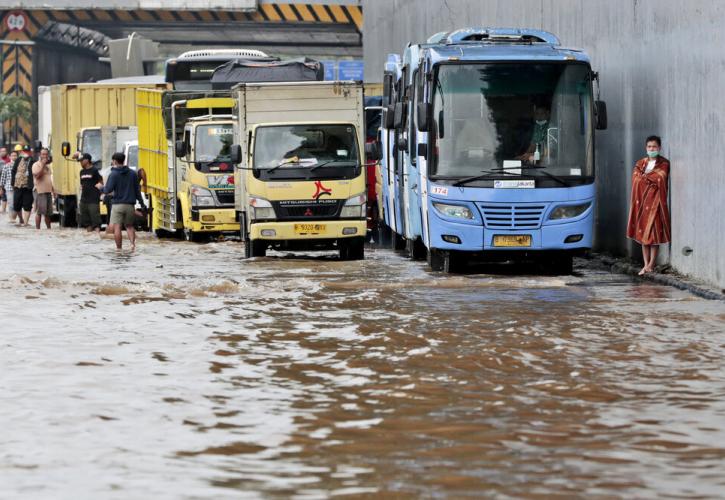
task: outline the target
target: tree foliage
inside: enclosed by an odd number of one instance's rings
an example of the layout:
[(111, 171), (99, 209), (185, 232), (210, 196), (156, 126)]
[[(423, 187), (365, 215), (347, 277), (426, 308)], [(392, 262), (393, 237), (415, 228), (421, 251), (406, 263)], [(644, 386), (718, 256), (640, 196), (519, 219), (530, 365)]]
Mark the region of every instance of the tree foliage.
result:
[(4, 122), (13, 119), (20, 118), (18, 119), (30, 120), (32, 113), (32, 104), (30, 99), (26, 96), (18, 96), (6, 94), (0, 94), (0, 122)]

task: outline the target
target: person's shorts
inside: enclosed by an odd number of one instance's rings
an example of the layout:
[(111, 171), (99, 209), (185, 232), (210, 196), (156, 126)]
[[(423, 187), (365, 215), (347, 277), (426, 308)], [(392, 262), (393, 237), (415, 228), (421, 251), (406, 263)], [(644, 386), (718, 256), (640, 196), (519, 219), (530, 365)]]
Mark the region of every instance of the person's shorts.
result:
[(100, 207), (98, 203), (87, 203), (81, 202), (79, 207), (80, 211), (80, 226), (83, 227), (98, 228), (101, 226)]
[(51, 216), (53, 212), (53, 204), (52, 197), (51, 193), (37, 193), (35, 207), (37, 215)]
[(10, 211), (14, 211), (13, 200), (13, 190), (12, 188), (10, 189), (5, 189), (4, 192), (5, 199), (3, 199), (7, 201), (7, 206), (9, 207)]
[(21, 212), (22, 209), (27, 212), (31, 211), (33, 203), (33, 193), (31, 189), (25, 188), (14, 188), (13, 193), (13, 210), (16, 212)]
[(133, 205), (129, 204), (121, 204), (113, 203), (112, 208), (110, 219), (111, 224), (133, 225), (135, 221), (135, 209)]

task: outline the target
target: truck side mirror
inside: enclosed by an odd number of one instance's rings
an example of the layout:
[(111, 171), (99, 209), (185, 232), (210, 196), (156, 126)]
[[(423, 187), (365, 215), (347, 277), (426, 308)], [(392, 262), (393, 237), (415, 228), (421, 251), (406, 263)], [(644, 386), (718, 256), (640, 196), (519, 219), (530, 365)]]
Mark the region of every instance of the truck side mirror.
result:
[(67, 157), (70, 155), (70, 151), (71, 147), (69, 142), (66, 141), (62, 143), (61, 148), (61, 153), (63, 157)]
[(417, 148), (417, 156), (426, 158), (428, 149), (426, 143), (418, 143)]
[(376, 161), (380, 160), (380, 150), (377, 142), (372, 142), (365, 144), (365, 156), (368, 161)]
[(237, 144), (233, 144), (230, 149), (230, 163), (236, 165), (240, 164), (242, 159), (242, 155), (241, 146)]
[(595, 103), (596, 130), (606, 130), (608, 125), (607, 111), (606, 102), (598, 100)]
[(389, 105), (384, 107), (383, 114), (383, 127), (386, 129), (392, 129), (394, 126), (394, 111), (395, 105)]
[(43, 145), (41, 141), (37, 140), (34, 143), (34, 151), (37, 153), (39, 153), (43, 147)]
[(175, 155), (177, 158), (181, 158), (185, 156), (186, 156), (186, 145), (184, 141), (182, 140), (177, 140), (175, 143)]
[(429, 112), (430, 108), (428, 104), (422, 102), (417, 104), (417, 126), (419, 131), (424, 132), (428, 130), (429, 126)]
[(394, 108), (394, 119), (393, 128), (397, 129), (401, 128), (403, 124), (405, 111), (404, 110), (404, 103), (400, 102), (396, 102)]

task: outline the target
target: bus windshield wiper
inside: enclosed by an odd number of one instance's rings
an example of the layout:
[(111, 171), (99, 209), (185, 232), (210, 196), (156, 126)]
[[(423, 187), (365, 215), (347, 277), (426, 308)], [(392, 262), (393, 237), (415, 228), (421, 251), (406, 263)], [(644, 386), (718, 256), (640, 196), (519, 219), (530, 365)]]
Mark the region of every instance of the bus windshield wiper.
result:
[(549, 173), (544, 165), (520, 165), (522, 166), (508, 167), (500, 167), (493, 170), (501, 173), (513, 174), (507, 170), (535, 170), (539, 171), (543, 174), (567, 187), (571, 187), (571, 184), (562, 178), (553, 174)]
[(483, 171), (485, 173), (474, 176), (464, 178), (458, 180), (451, 185), (454, 186), (461, 186), (470, 182), (487, 178), (500, 174), (515, 176), (520, 175), (514, 172), (509, 172), (505, 169), (501, 168), (502, 169), (495, 169)]

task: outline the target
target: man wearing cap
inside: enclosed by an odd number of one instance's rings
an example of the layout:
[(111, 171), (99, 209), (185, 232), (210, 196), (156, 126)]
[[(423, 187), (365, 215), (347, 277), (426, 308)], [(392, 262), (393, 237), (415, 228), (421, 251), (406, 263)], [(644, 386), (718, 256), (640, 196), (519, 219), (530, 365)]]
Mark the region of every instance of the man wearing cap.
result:
[(33, 203), (33, 191), (34, 187), (32, 171), (32, 163), (31, 152), (29, 146), (24, 146), (21, 151), (19, 157), (14, 163), (11, 176), (11, 184), (13, 188), (13, 193), (14, 211), (18, 214), (19, 218), (18, 225), (29, 226), (30, 215)]
[(80, 223), (81, 227), (86, 227), (88, 232), (94, 231), (100, 236), (101, 217), (100, 216), (100, 190), (103, 186), (103, 178), (97, 168), (93, 166), (93, 161), (92, 156), (88, 153), (83, 153), (80, 160), (82, 168), (80, 172), (81, 195), (79, 208), (80, 210)]

